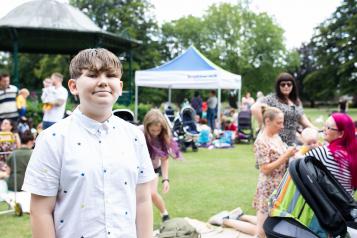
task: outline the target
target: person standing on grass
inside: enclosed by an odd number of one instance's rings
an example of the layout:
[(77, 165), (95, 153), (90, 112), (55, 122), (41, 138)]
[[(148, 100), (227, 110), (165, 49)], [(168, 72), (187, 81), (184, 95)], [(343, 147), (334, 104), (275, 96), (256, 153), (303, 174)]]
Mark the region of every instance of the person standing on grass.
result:
[(207, 101), (207, 117), (208, 125), (211, 129), (212, 133), (214, 131), (215, 127), (215, 119), (217, 116), (217, 110), (218, 100), (216, 96), (216, 92), (215, 90), (211, 90), (210, 93), (210, 95)]
[(0, 76), (0, 120), (7, 119), (9, 119), (16, 122), (19, 116), (18, 111), (16, 104), (16, 99), (18, 91), (17, 87), (13, 85), (10, 85), (10, 75), (6, 73), (2, 73)]
[(52, 106), (49, 110), (45, 110), (44, 112), (43, 121), (42, 123), (43, 129), (46, 129), (62, 119), (63, 119), (65, 113), (66, 103), (68, 97), (68, 93), (67, 89), (62, 86), (63, 79), (63, 75), (59, 73), (54, 73), (51, 75), (51, 79), (53, 83), (55, 92), (51, 102), (47, 102), (49, 101), (44, 102), (52, 105)]
[(72, 114), (39, 134), (36, 144), (26, 171), (23, 190), (31, 193), (31, 220), (33, 238), (67, 238), (80, 237), (91, 238), (114, 237), (137, 238), (152, 238), (153, 221), (150, 191), (150, 183), (155, 177), (143, 133), (135, 126), (117, 117), (112, 114), (112, 107), (122, 92), (122, 67), (118, 58), (112, 53), (104, 48), (82, 50), (73, 58), (70, 64), (70, 72), (71, 78), (68, 83), (69, 89), (73, 95), (78, 95), (80, 101), (79, 105)]
[(144, 128), (143, 128), (153, 167), (155, 172), (157, 175), (153, 182), (151, 184), (151, 194), (152, 200), (154, 204), (160, 211), (163, 222), (171, 218), (170, 217), (166, 207), (163, 199), (157, 191), (159, 176), (162, 176), (163, 193), (168, 193), (170, 188), (169, 179), (169, 163), (168, 159), (170, 155), (177, 159), (181, 159), (181, 154), (178, 147), (177, 143), (173, 140), (170, 128), (165, 118), (161, 112), (157, 109), (151, 109), (145, 116), (143, 122)]
[(291, 145), (297, 143), (296, 137), (296, 133), (300, 124), (303, 128), (310, 127), (315, 127), (308, 119), (304, 113), (303, 109), (302, 104), (298, 96), (298, 92), (295, 79), (291, 74), (287, 73), (282, 73), (278, 75), (275, 84), (275, 93), (262, 98), (254, 104), (252, 105), (251, 110), (253, 116), (257, 121), (259, 125), (259, 128), (261, 128), (263, 120), (262, 119), (262, 113), (261, 109), (262, 105), (266, 105), (279, 108), (284, 114), (284, 128), (281, 130), (280, 135), (281, 138), (286, 144)]

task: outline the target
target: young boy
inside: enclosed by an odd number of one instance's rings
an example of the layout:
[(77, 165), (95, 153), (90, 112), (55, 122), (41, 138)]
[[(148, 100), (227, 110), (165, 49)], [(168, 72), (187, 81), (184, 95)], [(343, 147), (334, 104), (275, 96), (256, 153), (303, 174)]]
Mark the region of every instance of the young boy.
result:
[(44, 89), (43, 87), (42, 92), (41, 98), (43, 105), (42, 109), (44, 110), (42, 111), (47, 111), (51, 109), (53, 106), (54, 105), (50, 103), (54, 101), (55, 101), (56, 95), (56, 91), (51, 78), (45, 78), (43, 82)]
[(19, 117), (22, 117), (26, 115), (27, 109), (27, 98), (30, 94), (28, 89), (24, 88), (20, 90), (19, 89), (18, 96), (16, 98), (16, 105), (19, 113)]
[(31, 220), (33, 237), (59, 238), (88, 237), (99, 238), (103, 237), (152, 238), (152, 208), (149, 182), (155, 177), (143, 133), (135, 126), (112, 115), (112, 107), (122, 92), (122, 67), (118, 58), (112, 53), (105, 49), (87, 49), (78, 53), (72, 60), (70, 66), (70, 72), (71, 78), (68, 83), (71, 94), (79, 96), (80, 104), (71, 115), (44, 131), (39, 135), (27, 169), (23, 189), (31, 193)]

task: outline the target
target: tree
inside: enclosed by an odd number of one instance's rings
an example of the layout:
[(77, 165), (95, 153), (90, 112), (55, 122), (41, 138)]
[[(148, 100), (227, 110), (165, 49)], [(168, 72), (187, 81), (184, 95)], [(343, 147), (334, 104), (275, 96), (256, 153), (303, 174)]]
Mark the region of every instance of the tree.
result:
[[(153, 6), (146, 0), (133, 0), (129, 1), (123, 0), (71, 0), (70, 3), (80, 9), (92, 19), (98, 26), (104, 30), (115, 33), (127, 38), (141, 41), (143, 43), (137, 48), (132, 50), (131, 55), (124, 55), (124, 71), (123, 80), (125, 89), (133, 91), (133, 82), (129, 81), (130, 73), (132, 77), (134, 70), (150, 68), (153, 67), (161, 62), (160, 46), (157, 40), (159, 36), (159, 28), (155, 18), (151, 12)], [(140, 98), (144, 100), (148, 100), (147, 94), (144, 89), (139, 91), (142, 92)], [(131, 72), (127, 63), (132, 57), (133, 63)]]
[[(330, 99), (336, 96), (336, 91), (340, 94), (351, 94), (357, 96), (357, 37), (357, 7), (357, 0), (344, 0), (331, 17), (319, 25), (316, 30), (315, 34), (310, 43), (312, 48), (312, 52), (316, 66), (316, 70), (307, 75), (304, 84), (305, 88), (309, 88), (310, 93), (312, 97), (322, 99)], [(311, 88), (313, 85), (318, 87)]]
[(265, 13), (257, 14), (249, 10), (248, 6), (240, 3), (235, 5), (227, 3), (212, 4), (201, 18), (190, 16), (181, 18), (177, 20), (166, 23), (162, 26), (162, 42), (165, 47), (165, 55), (169, 60), (191, 45), (195, 45), (200, 51), (216, 64), (229, 71), (242, 75), (244, 90), (254, 92), (259, 91), (270, 92), (273, 88), (273, 81), (280, 70), (286, 67), (286, 62), (287, 52), (283, 40), (283, 30), (274, 22), (272, 18)]

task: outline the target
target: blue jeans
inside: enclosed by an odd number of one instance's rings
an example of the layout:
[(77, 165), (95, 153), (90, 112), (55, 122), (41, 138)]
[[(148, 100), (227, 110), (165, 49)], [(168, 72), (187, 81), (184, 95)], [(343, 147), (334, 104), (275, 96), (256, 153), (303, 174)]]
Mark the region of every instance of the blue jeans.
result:
[(208, 108), (207, 111), (207, 117), (208, 125), (213, 131), (215, 128), (215, 122), (216, 110), (214, 109)]
[(44, 130), (48, 128), (54, 124), (55, 124), (55, 122), (43, 121), (42, 124), (42, 129)]

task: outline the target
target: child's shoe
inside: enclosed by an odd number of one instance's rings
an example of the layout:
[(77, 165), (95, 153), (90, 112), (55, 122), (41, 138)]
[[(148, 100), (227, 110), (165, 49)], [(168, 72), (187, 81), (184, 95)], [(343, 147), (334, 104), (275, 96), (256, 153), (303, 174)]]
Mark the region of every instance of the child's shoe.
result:
[(239, 220), (240, 217), (244, 214), (241, 208), (239, 207), (237, 207), (237, 208), (229, 212), (229, 219)]
[(170, 219), (170, 218), (169, 214), (166, 214), (162, 216), (162, 222), (164, 222)]
[(229, 212), (227, 211), (222, 211), (214, 215), (210, 218), (209, 217), (208, 223), (212, 224), (210, 225), (214, 225), (221, 226), (223, 223), (223, 219), (225, 219), (229, 218)]

